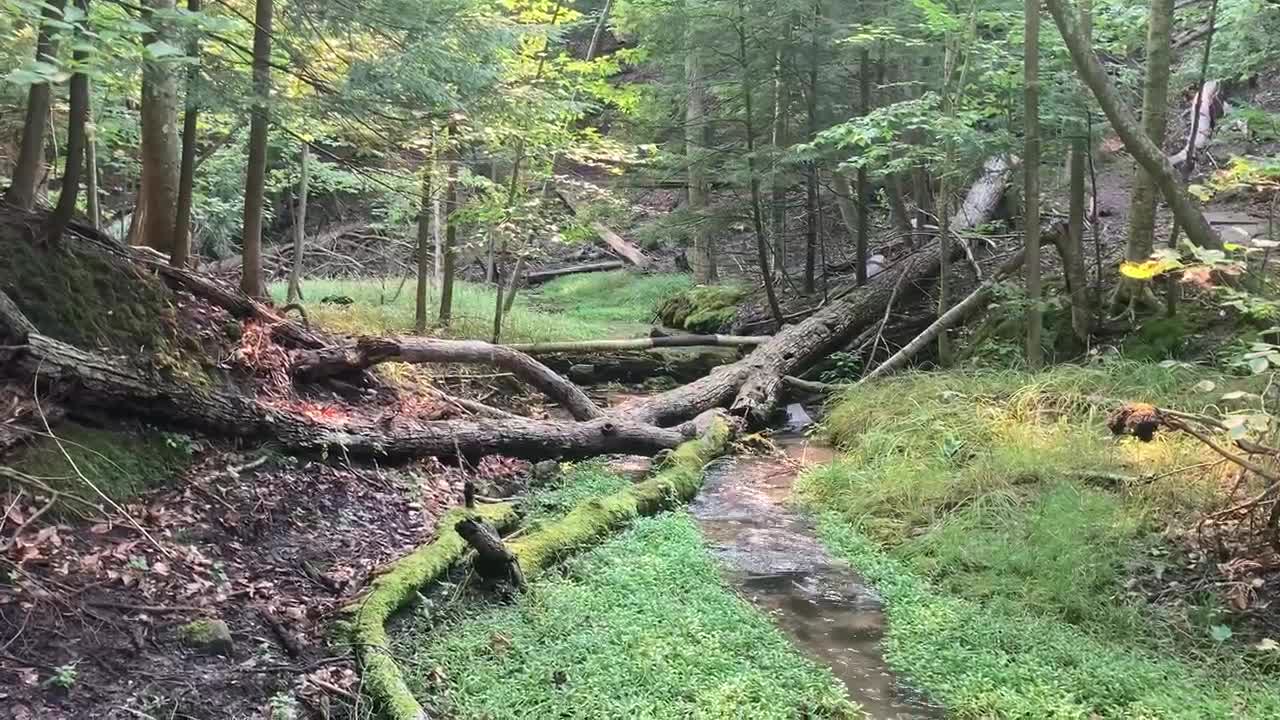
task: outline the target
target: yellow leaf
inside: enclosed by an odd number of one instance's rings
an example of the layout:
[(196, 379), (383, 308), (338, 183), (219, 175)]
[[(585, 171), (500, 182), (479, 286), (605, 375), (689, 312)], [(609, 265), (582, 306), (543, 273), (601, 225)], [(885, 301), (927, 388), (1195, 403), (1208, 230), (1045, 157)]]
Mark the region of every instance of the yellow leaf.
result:
[(1140, 262), (1124, 261), (1120, 267), (1120, 273), (1127, 278), (1144, 281), (1152, 279), (1172, 269), (1180, 267), (1179, 262), (1165, 258)]
[(1212, 190), (1204, 185), (1196, 184), (1188, 185), (1187, 191), (1198, 199), (1203, 202), (1207, 202), (1212, 198), (1214, 194)]
[(1244, 246), (1236, 243), (1227, 242), (1223, 244), (1223, 249), (1227, 251), (1236, 251), (1244, 249)]

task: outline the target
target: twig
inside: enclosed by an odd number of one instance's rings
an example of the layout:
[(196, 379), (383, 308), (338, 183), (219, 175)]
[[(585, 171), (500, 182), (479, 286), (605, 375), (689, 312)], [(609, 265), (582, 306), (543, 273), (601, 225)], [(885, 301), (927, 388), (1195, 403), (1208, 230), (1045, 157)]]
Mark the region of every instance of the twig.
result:
[(58, 501), (60, 494), (55, 491), (49, 501), (23, 522), (17, 526), (11, 539), (0, 546), (0, 553), (6, 552), (17, 543), (23, 530), (24, 530), (50, 510)]
[(908, 273), (908, 267), (904, 267), (900, 273), (898, 278), (893, 287), (889, 298), (886, 304), (885, 311), (874, 338), (870, 345), (870, 349), (866, 360), (868, 365), (873, 361), (873, 357), (878, 348), (883, 336), (883, 332), (891, 316), (897, 296), (904, 281)]
[(352, 702), (357, 701), (357, 696), (349, 690), (343, 689), (323, 680), (308, 676), (305, 680), (324, 690), (342, 697)]
[(177, 605), (155, 605), (137, 604), (108, 601), (85, 601), (85, 605), (92, 607), (138, 612), (144, 612), (161, 614), (187, 612), (204, 612), (203, 608), (193, 606)]
[(255, 459), (242, 465), (233, 465), (228, 467), (227, 472), (232, 479), (236, 479), (241, 473), (258, 468), (264, 464), (270, 459), (270, 455), (265, 454)]

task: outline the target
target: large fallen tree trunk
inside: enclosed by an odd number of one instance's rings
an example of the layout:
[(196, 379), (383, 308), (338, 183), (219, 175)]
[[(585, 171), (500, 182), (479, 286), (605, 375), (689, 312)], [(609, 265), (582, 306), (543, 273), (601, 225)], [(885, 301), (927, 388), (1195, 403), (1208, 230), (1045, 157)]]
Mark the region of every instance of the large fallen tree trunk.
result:
[(1193, 135), (1189, 135), (1187, 141), (1179, 152), (1169, 157), (1170, 164), (1175, 168), (1180, 168), (1187, 160), (1190, 151), (1204, 149), (1210, 141), (1218, 120), (1225, 112), (1223, 97), (1223, 84), (1219, 81), (1213, 80), (1204, 83), (1203, 87), (1194, 95), (1189, 112), (1198, 115), (1198, 120), (1192, 123), (1195, 129)]
[[(612, 252), (638, 268), (645, 269), (650, 265), (650, 260), (633, 244), (629, 242), (599, 221), (591, 221), (590, 226), (600, 237)], [(574, 213), (578, 215), (578, 203), (571, 193), (561, 190), (557, 193), (567, 207)]]
[(575, 265), (559, 268), (529, 272), (525, 276), (525, 284), (530, 285), (536, 285), (562, 276), (574, 274), (611, 271), (625, 268), (625, 263), (621, 261), (600, 261)]
[(455, 341), (424, 338), (362, 338), (353, 344), (295, 352), (291, 368), (296, 378), (309, 381), (368, 368), (383, 362), (428, 363), (485, 363), (511, 373), (532, 385), (563, 406), (579, 421), (602, 417), (603, 413), (581, 389), (528, 355), (505, 346), (478, 341)]
[(603, 352), (663, 348), (759, 346), (770, 340), (769, 336), (718, 335), (678, 335), (631, 339), (549, 342), (505, 345), (510, 349), (532, 355), (563, 353)]
[[(617, 412), (633, 420), (664, 425), (679, 422), (713, 407), (730, 405), (732, 412), (756, 426), (766, 425), (776, 409), (785, 376), (801, 374), (812, 365), (844, 345), (851, 337), (882, 320), (884, 310), (900, 277), (905, 280), (904, 288), (917, 288), (938, 272), (939, 260), (936, 246), (931, 244), (900, 262), (900, 270), (881, 273), (865, 285), (834, 301), (802, 322), (786, 327), (742, 361), (719, 368), (701, 380), (620, 408)], [(981, 176), (970, 189), (953, 225), (955, 232), (970, 230), (990, 220), (997, 208), (1015, 164), (1010, 158), (994, 158), (987, 162)], [(963, 251), (954, 243), (954, 252), (958, 258)]]
[(219, 389), (198, 388), (119, 359), (83, 350), (33, 331), (16, 338), (12, 329), (19, 324), (0, 320), (0, 328), (11, 343), (0, 357), (0, 365), (9, 374), (37, 382), (43, 394), (76, 399), (67, 408), (69, 415), (93, 416), (103, 414), (169, 422), (200, 431), (258, 441), (273, 440), (292, 451), (345, 453), (352, 456), (400, 459), (427, 456), (476, 458), (496, 453), (528, 459), (580, 458), (613, 453), (650, 454), (675, 447), (694, 432), (692, 424), (673, 431), (621, 419), (602, 418), (586, 422), (542, 422), (513, 417), (480, 422), (455, 420), (391, 423), (358, 420), (358, 413), (345, 422), (321, 423), (291, 411), (285, 403), (271, 405), (252, 396)]
[(740, 359), (739, 354), (727, 348), (710, 348), (698, 351), (688, 351), (682, 349), (638, 351), (562, 353), (539, 355), (538, 359), (556, 372), (581, 385), (589, 385), (613, 382), (641, 385), (656, 379), (667, 378), (679, 383), (693, 382), (706, 376), (718, 367), (733, 363)]

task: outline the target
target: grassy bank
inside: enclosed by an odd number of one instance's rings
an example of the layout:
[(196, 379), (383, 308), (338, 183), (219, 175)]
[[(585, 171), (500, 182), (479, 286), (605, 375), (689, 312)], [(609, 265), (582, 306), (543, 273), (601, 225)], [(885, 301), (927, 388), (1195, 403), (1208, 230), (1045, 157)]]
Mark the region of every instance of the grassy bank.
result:
[(857, 718), (833, 677), (797, 653), (775, 627), (746, 603), (725, 589), (691, 519), (681, 512), (639, 520), (618, 537), (568, 562), (565, 574), (543, 574), (516, 605), (467, 608), (460, 619), (438, 628), (421, 622), (400, 636), (400, 653), (420, 697), (432, 698), (438, 712), (461, 720), (513, 718)]
[[(512, 342), (603, 339), (646, 335), (658, 304), (669, 295), (690, 285), (689, 276), (674, 274), (642, 274), (618, 271), (563, 277), (539, 287), (521, 292), (504, 323), (504, 340)], [(311, 320), (335, 332), (354, 334), (404, 334), (413, 332), (416, 304), (413, 284), (408, 282), (396, 296), (399, 279), (350, 281), (346, 280), (311, 279), (304, 282), (305, 308)], [(453, 322), (449, 328), (432, 330), (432, 334), (446, 337), (488, 339), (492, 336), (495, 288), (483, 284), (457, 282), (453, 302)], [(429, 297), (428, 317), (433, 326), (438, 315), (438, 294), (434, 290)], [(350, 297), (354, 302), (350, 305), (324, 304), (321, 299), (334, 295)], [(275, 284), (270, 290), (279, 303), (284, 301), (285, 284)]]
[(804, 476), (798, 488), (804, 502), (824, 513), (824, 536), (878, 586), (888, 600), (890, 663), (961, 717), (1224, 717), (1280, 717), (1280, 694), (1266, 688), (1278, 671), (1274, 652), (1258, 651), (1241, 627), (1231, 639), (1236, 616), (1226, 610), (1222, 589), (1209, 582), (1197, 591), (1179, 589), (1192, 568), (1205, 562), (1188, 554), (1187, 539), (1202, 513), (1224, 505), (1223, 490), (1237, 475), (1190, 438), (1165, 435), (1150, 443), (1111, 438), (1103, 422), (1111, 404), (1101, 399), (1143, 400), (1193, 411), (1221, 403), (1223, 392), (1253, 381), (1209, 378), (1191, 371), (1136, 364), (1117, 364), (1101, 369), (1064, 368), (1034, 376), (1006, 372), (914, 374), (852, 390), (835, 403), (825, 425), (829, 438), (845, 451), (842, 461)]

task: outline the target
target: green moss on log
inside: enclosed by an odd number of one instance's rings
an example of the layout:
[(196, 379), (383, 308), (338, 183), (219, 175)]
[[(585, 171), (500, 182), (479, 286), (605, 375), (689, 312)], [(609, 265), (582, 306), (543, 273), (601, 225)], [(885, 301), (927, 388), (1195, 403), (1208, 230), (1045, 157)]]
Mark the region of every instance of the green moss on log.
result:
[(715, 333), (721, 331), (732, 322), (737, 313), (738, 306), (746, 297), (748, 293), (744, 288), (728, 285), (694, 287), (671, 296), (659, 306), (658, 315), (663, 324), (668, 327), (702, 333)]
[(725, 451), (731, 435), (729, 424), (717, 419), (702, 437), (682, 444), (669, 457), (666, 466), (651, 478), (615, 493), (580, 504), (558, 521), (545, 524), (538, 530), (510, 544), (510, 548), (519, 560), (526, 577), (531, 578), (569, 553), (595, 542), (639, 516), (653, 514), (661, 510), (692, 499), (701, 485), (704, 464)]
[(385, 626), (388, 619), (411, 602), (422, 587), (444, 575), (463, 555), (468, 547), (453, 527), (464, 517), (481, 517), (500, 527), (508, 527), (517, 520), (513, 507), (507, 503), (480, 507), (474, 510), (458, 509), (448, 512), (441, 518), (437, 538), (396, 562), (390, 571), (375, 579), (363, 600), (347, 609), (348, 618), (344, 627), (361, 665), (363, 690), (381, 707), (386, 716), (395, 720), (422, 720), (426, 714), (405, 683), (402, 673), (391, 652)]

